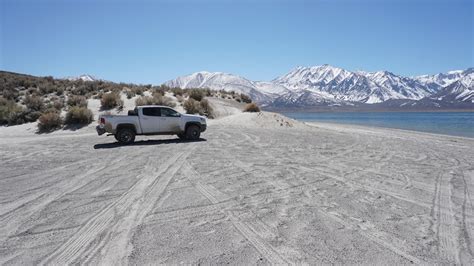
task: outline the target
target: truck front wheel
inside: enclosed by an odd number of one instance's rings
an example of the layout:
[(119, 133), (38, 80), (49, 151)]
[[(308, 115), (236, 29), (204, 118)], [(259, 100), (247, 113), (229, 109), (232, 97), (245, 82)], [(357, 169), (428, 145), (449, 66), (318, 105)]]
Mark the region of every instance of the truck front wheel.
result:
[(126, 128), (122, 129), (120, 129), (115, 136), (116, 139), (122, 144), (130, 144), (134, 142), (135, 138), (135, 133), (133, 130)]
[(186, 130), (186, 138), (189, 140), (198, 140), (200, 138), (200, 134), (201, 132), (199, 127), (195, 125), (190, 125)]

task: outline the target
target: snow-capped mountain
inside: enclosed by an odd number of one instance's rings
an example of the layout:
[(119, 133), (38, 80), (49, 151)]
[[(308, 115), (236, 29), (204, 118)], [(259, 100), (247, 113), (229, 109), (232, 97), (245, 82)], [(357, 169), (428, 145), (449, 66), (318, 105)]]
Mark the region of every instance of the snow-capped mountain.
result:
[(66, 77), (65, 79), (72, 81), (82, 80), (83, 81), (96, 81), (100, 80), (95, 77), (91, 75), (85, 74), (75, 77)]
[(473, 68), (472, 68), (465, 70), (466, 71), (460, 70), (450, 71), (446, 73), (440, 73), (433, 75), (423, 75), (411, 78), (418, 81), (423, 84), (427, 87), (435, 91), (447, 86), (455, 82), (463, 77), (470, 71), (472, 72)]
[(469, 102), (474, 103), (474, 68), (472, 68), (462, 72), (464, 74), (461, 78), (456, 81), (452, 82), (447, 86), (443, 88), (436, 93), (428, 97), (433, 100), (453, 102)]
[(299, 107), (321, 105), (330, 106), (360, 104), (367, 104), (382, 103), (388, 100), (420, 100), (432, 97), (442, 98), (448, 100), (453, 96), (456, 101), (470, 101), (474, 85), (473, 78), (474, 68), (461, 71), (452, 71), (445, 74), (427, 75), (416, 77), (403, 77), (387, 71), (368, 72), (358, 71), (354, 72), (327, 65), (308, 67), (298, 67), (288, 73), (269, 82), (259, 81), (252, 81), (242, 77), (226, 73), (216, 72), (200, 72), (170, 80), (164, 84), (171, 87), (192, 88), (208, 88), (216, 90), (223, 90), (240, 92), (249, 95), (253, 100), (262, 104), (277, 107)]
[(378, 87), (379, 86), (383, 87), (392, 92), (393, 96), (391, 99), (415, 99), (417, 100), (427, 96), (438, 90), (429, 88), (419, 81), (414, 79), (399, 76), (392, 73), (388, 71), (378, 71), (376, 72), (368, 72), (365, 76), (375, 83)]
[(255, 101), (262, 103), (267, 103), (272, 101), (280, 93), (284, 92), (286, 88), (280, 86), (276, 86), (271, 83), (265, 82), (257, 82), (251, 81), (242, 77), (226, 73), (201, 71), (186, 76), (182, 76), (164, 83), (166, 85), (170, 87), (191, 88), (207, 88), (215, 90), (219, 90), (234, 91), (239, 93), (243, 93), (251, 97)]
[[(407, 99), (418, 100), (428, 96), (440, 90), (442, 86), (427, 85), (427, 83), (437, 79), (426, 76), (420, 79), (404, 77), (396, 75), (388, 71), (366, 72), (360, 71), (352, 72), (339, 68), (326, 65), (312, 67), (299, 67), (285, 75), (274, 80), (273, 83), (286, 87), (292, 91), (291, 95), (281, 95), (294, 101), (294, 92), (299, 92), (300, 96), (304, 93), (314, 93), (316, 98), (318, 94), (326, 101), (337, 100), (366, 103), (376, 103), (383, 102), (390, 99)], [(448, 84), (466, 75), (462, 72), (453, 72), (442, 80), (436, 82)], [(306, 105), (309, 103), (298, 100), (294, 104)], [(442, 74), (437, 75), (441, 80)]]
[[(375, 103), (382, 102), (391, 99), (419, 99), (429, 95), (422, 86), (413, 81), (404, 79), (386, 71), (370, 73), (362, 72), (352, 72), (339, 68), (326, 65), (311, 67), (299, 67), (285, 75), (274, 80), (273, 82), (288, 88), (292, 91), (301, 92), (306, 91), (325, 96), (325, 101), (347, 101), (352, 102)], [(412, 85), (411, 88), (408, 84)]]

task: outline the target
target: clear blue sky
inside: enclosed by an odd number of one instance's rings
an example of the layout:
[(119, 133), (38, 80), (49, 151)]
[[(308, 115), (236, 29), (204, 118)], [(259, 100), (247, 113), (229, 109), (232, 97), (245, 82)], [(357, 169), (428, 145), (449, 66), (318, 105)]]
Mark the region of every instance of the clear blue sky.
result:
[(158, 84), (178, 76), (202, 70), (227, 72), (240, 75), (253, 80), (270, 80), (289, 71), (295, 67), (328, 64), (352, 70), (389, 70), (397, 74), (408, 75), (428, 74), (472, 67), (474, 63), (473, 46), (474, 24), (472, 0), (384, 0), (264, 1), (197, 1), (179, 1), (46, 0), (0, 0), (0, 69), (36, 75), (71, 76), (87, 73), (106, 80)]

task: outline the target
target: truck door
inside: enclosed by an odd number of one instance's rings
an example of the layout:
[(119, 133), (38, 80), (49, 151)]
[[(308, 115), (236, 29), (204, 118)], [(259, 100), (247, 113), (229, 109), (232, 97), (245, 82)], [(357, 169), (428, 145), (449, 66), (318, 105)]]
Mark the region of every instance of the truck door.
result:
[(160, 109), (159, 107), (146, 107), (142, 108), (142, 113), (139, 118), (140, 120), (140, 125), (144, 134), (148, 134), (161, 132), (160, 131), (160, 125), (162, 121)]
[(161, 107), (161, 116), (162, 118), (160, 126), (160, 132), (174, 132), (178, 133), (180, 130), (180, 124), (181, 114), (176, 111), (170, 108)]

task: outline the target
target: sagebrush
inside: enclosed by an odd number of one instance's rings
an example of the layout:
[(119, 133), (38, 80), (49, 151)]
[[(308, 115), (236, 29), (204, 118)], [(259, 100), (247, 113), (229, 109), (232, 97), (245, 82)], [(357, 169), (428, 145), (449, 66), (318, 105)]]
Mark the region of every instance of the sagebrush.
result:
[(137, 98), (135, 102), (136, 106), (153, 105), (160, 105), (172, 107), (175, 107), (176, 105), (171, 98), (162, 95), (158, 93), (156, 93), (152, 96), (142, 96), (138, 98)]
[(119, 108), (123, 107), (123, 102), (121, 99), (119, 94), (117, 93), (115, 93), (111, 92), (113, 93), (107, 93), (102, 95), (101, 100), (101, 108), (105, 110), (107, 110), (112, 109), (117, 107)]
[(244, 109), (244, 112), (260, 112), (260, 109), (257, 104), (253, 103), (249, 103), (251, 104), (247, 104)]
[(49, 112), (41, 115), (38, 119), (38, 128), (40, 132), (49, 132), (62, 127), (63, 122), (61, 117), (59, 113), (57, 112)]
[(91, 123), (93, 119), (93, 115), (92, 111), (84, 107), (81, 107), (75, 106), (70, 108), (66, 115), (65, 121), (64, 122), (69, 125), (76, 124), (80, 124), (82, 125)]

